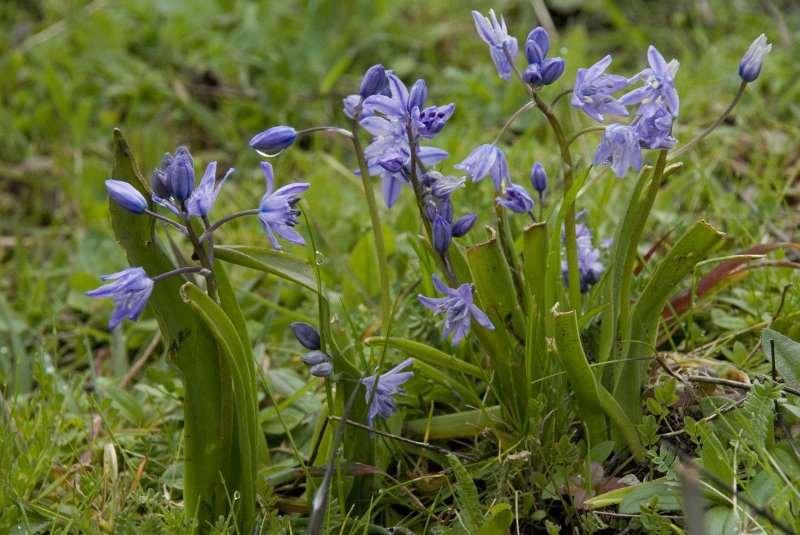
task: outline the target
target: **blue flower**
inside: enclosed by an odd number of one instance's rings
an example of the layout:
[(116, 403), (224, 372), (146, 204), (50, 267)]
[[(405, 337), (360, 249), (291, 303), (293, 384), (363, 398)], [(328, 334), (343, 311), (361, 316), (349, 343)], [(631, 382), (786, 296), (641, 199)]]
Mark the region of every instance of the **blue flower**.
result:
[(512, 63), (518, 54), (518, 48), (517, 39), (508, 34), (506, 24), (502, 16), (498, 20), (493, 10), (490, 9), (488, 18), (477, 11), (472, 11), (473, 18), (476, 30), (481, 39), (490, 47), (490, 54), (500, 77), (505, 80), (509, 79), (513, 70)]
[(167, 152), (163, 157), (160, 166), (154, 170), (151, 176), (151, 184), (155, 197), (166, 199), (171, 196), (171, 192), (168, 181), (167, 174), (167, 170), (172, 161), (173, 157), (171, 153)]
[(281, 237), (290, 242), (301, 245), (305, 243), (303, 237), (292, 228), (297, 224), (299, 212), (295, 207), (302, 193), (311, 186), (307, 183), (293, 183), (274, 190), (274, 182), (272, 166), (267, 162), (262, 162), (261, 166), (266, 180), (266, 192), (261, 200), (259, 208), (260, 212), (258, 216), (264, 231), (267, 235), (273, 248), (278, 250), (282, 248), (277, 238)]
[(608, 126), (605, 130), (603, 138), (597, 149), (594, 159), (594, 165), (610, 166), (617, 177), (623, 178), (629, 168), (633, 168), (638, 171), (642, 165), (642, 159), (638, 135), (633, 127), (614, 123)]
[(412, 365), (413, 360), (408, 358), (384, 374), (365, 377), (360, 381), (365, 387), (365, 401), (369, 404), (367, 417), (368, 425), (373, 426), (376, 417), (389, 418), (396, 410), (395, 396), (404, 392), (401, 386), (414, 376), (412, 371), (402, 371)]
[(644, 85), (624, 95), (619, 99), (620, 103), (626, 106), (642, 102), (646, 103), (661, 100), (666, 108), (673, 116), (677, 117), (679, 110), (679, 98), (674, 83), (674, 79), (680, 64), (674, 59), (668, 63), (657, 49), (651, 45), (648, 49), (647, 55), (650, 68), (645, 69), (631, 79), (631, 83), (639, 79), (644, 80)]
[(436, 171), (429, 171), (424, 178), (423, 184), (430, 188), (432, 195), (442, 199), (449, 198), (454, 191), (464, 186), (465, 179), (451, 176), (446, 176)]
[(764, 58), (772, 49), (772, 45), (767, 42), (766, 36), (762, 32), (752, 43), (741, 59), (739, 66), (739, 74), (743, 81), (748, 82), (752, 82), (758, 78), (762, 67)]
[(451, 228), (451, 232), (453, 237), (461, 237), (467, 234), (471, 229), (474, 225), (477, 220), (477, 215), (473, 213), (468, 213), (457, 220), (452, 224)]
[(105, 181), (106, 190), (109, 196), (112, 200), (123, 208), (136, 214), (141, 214), (147, 209), (148, 203), (144, 196), (133, 186), (127, 182), (119, 180), (110, 179)]
[(141, 267), (133, 267), (111, 274), (101, 276), (101, 280), (111, 282), (86, 293), (87, 296), (95, 298), (112, 298), (114, 302), (114, 309), (108, 325), (109, 329), (113, 329), (124, 319), (136, 320), (144, 309), (154, 286), (154, 282)]
[[(576, 225), (576, 231), (578, 255), (578, 266), (580, 274), (580, 285), (582, 294), (588, 292), (591, 286), (600, 280), (604, 270), (604, 266), (600, 260), (601, 254), (600, 250), (594, 247), (592, 243), (592, 234), (589, 228), (584, 224), (580, 223)], [(568, 279), (568, 269), (566, 259), (562, 260), (562, 275), (566, 286)]]
[(443, 327), (443, 337), (452, 336), (452, 344), (458, 344), (468, 333), (471, 326), (471, 319), (475, 319), (477, 323), (487, 329), (493, 330), (494, 326), (488, 316), (473, 303), (472, 284), (463, 284), (454, 289), (445, 285), (438, 277), (434, 276), (433, 283), (436, 289), (446, 297), (436, 298), (418, 295), (418, 299), (422, 305), (437, 314), (445, 314), (446, 318)]
[(543, 166), (540, 162), (535, 162), (531, 170), (530, 179), (532, 186), (539, 194), (541, 196), (547, 188), (548, 178), (545, 170)]
[(500, 191), (502, 182), (509, 179), (509, 171), (507, 161), (503, 151), (493, 144), (485, 144), (477, 147), (460, 163), (454, 166), (455, 168), (462, 169), (472, 178), (473, 182), (477, 182), (489, 175), (491, 175), (496, 190)]
[[(382, 193), (387, 206), (392, 207), (398, 199), (400, 191), (408, 182), (407, 175), (410, 171), (411, 159), (411, 151), (407, 134), (403, 123), (399, 120), (394, 120), (384, 117), (374, 115), (365, 118), (360, 121), (361, 126), (373, 136), (373, 140), (365, 149), (364, 153), (371, 176), (379, 176), (382, 181)], [(448, 156), (446, 151), (433, 147), (418, 147), (417, 154), (419, 164), (427, 166), (440, 162)]]
[(235, 170), (231, 167), (222, 178), (222, 179), (216, 182), (216, 177), (217, 161), (212, 161), (208, 165), (198, 187), (193, 190), (186, 204), (187, 213), (193, 216), (204, 217), (208, 215), (215, 202), (224, 183)]
[(511, 183), (506, 188), (502, 196), (497, 197), (496, 202), (516, 213), (526, 213), (531, 211), (535, 203), (526, 190), (521, 186)]
[(372, 66), (365, 72), (360, 85), (359, 93), (349, 95), (343, 99), (344, 111), (347, 116), (352, 119), (357, 116), (364, 116), (362, 108), (362, 104), (365, 99), (373, 95), (379, 94), (388, 96), (390, 94), (387, 74), (392, 71), (386, 71), (382, 64), (377, 64)]
[(565, 67), (565, 63), (563, 59), (559, 57), (551, 58), (546, 57), (549, 51), (550, 45), (550, 40), (549, 35), (543, 27), (540, 26), (533, 29), (528, 35), (526, 40), (525, 51), (526, 58), (529, 64), (523, 74), (523, 80), (527, 83), (533, 85), (548, 85), (553, 83), (563, 74)]
[(593, 119), (600, 122), (604, 120), (603, 113), (621, 116), (628, 116), (628, 111), (612, 94), (628, 86), (629, 82), (627, 78), (619, 75), (605, 74), (605, 70), (610, 66), (612, 60), (611, 55), (607, 55), (587, 69), (582, 68), (578, 69), (571, 99), (572, 106), (582, 110)]
[(644, 104), (640, 107), (636, 117), (632, 124), (638, 137), (640, 147), (650, 149), (671, 149), (676, 143), (676, 139), (671, 135), (674, 116), (659, 102), (656, 103)]
[(297, 137), (297, 133), (295, 129), (289, 126), (279, 125), (268, 129), (257, 134), (250, 139), (249, 146), (261, 154), (267, 157), (274, 156), (293, 144)]
[(166, 180), (169, 190), (170, 196), (180, 203), (188, 199), (194, 188), (195, 180), (194, 164), (192, 156), (188, 149), (184, 145), (177, 148), (166, 170)]

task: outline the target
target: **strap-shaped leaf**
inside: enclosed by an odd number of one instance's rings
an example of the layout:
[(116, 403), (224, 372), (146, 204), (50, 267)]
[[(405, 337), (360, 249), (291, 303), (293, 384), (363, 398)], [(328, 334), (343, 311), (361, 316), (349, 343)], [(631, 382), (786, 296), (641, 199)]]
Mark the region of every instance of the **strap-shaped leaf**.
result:
[(482, 379), (486, 378), (483, 370), (477, 366), (459, 359), (425, 344), (407, 339), (396, 337), (371, 337), (364, 340), (364, 343), (368, 346), (379, 345), (385, 345), (392, 348), (397, 349), (424, 362), (434, 367), (445, 368), (464, 373)]
[(676, 287), (724, 238), (724, 234), (715, 229), (702, 219), (696, 223), (685, 232), (661, 262), (651, 277), (633, 309), (632, 314), (630, 345), (624, 362), (615, 379), (614, 396), (634, 423), (638, 423), (641, 418), (641, 406), (640, 391), (643, 385), (642, 372), (644, 368), (643, 357), (652, 356), (655, 350), (658, 323), (663, 308)]
[[(184, 407), (184, 442), (185, 446), (184, 497), (186, 513), (200, 523), (212, 522), (227, 511), (228, 499), (220, 477), (227, 478), (231, 475), (224, 468), (231, 453), (219, 439), (228, 427), (224, 413), (217, 346), (215, 340), (204, 327), (195, 313), (179, 299), (180, 277), (171, 277), (156, 284), (147, 305), (156, 318), (168, 349), (181, 371), (185, 390)], [(113, 230), (117, 240), (125, 251), (130, 265), (143, 267), (150, 276), (172, 270), (175, 266), (155, 237), (153, 220), (145, 216), (132, 214), (110, 201), (109, 208)], [(111, 177), (130, 183), (149, 199), (150, 193), (149, 187), (140, 172), (130, 149), (120, 130), (116, 129), (113, 136), (114, 163)]]
[(317, 291), (312, 270), (308, 263), (304, 260), (284, 252), (262, 247), (235, 245), (214, 246), (215, 257), (226, 262), (239, 265), (274, 275), (312, 290)]
[(245, 349), (234, 325), (223, 309), (206, 294), (192, 283), (185, 283), (180, 290), (181, 296), (197, 313), (216, 340), (230, 370), (230, 378), (233, 384), (234, 410), (233, 415), (237, 434), (238, 454), (236, 468), (238, 468), (237, 479), (241, 502), (238, 520), (243, 532), (251, 531), (255, 521), (255, 484), (256, 464), (255, 457), (258, 451), (257, 439), (259, 427), (257, 414), (256, 387), (252, 370), (248, 371), (248, 367), (252, 368), (253, 364)]
[(581, 343), (576, 312), (571, 311), (563, 313), (555, 313), (556, 341), (558, 352), (576, 396), (582, 418), (587, 426), (592, 446), (604, 441), (607, 437), (604, 415), (608, 417), (620, 432), (630, 450), (637, 459), (643, 459), (644, 453), (635, 428), (623, 411), (603, 385), (598, 382), (590, 367)]

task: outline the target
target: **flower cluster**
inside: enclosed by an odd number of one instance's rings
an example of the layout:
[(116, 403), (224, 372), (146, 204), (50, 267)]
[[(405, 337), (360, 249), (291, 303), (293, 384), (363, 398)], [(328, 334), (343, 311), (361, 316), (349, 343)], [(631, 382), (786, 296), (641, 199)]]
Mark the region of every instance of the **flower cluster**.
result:
[[(403, 186), (407, 185), (411, 176), (424, 174), (427, 166), (434, 165), (447, 157), (447, 152), (434, 147), (417, 145), (421, 139), (430, 139), (440, 132), (454, 112), (454, 104), (425, 106), (428, 90), (424, 80), (417, 80), (409, 90), (403, 82), (390, 71), (383, 71), (389, 94), (377, 92), (354, 104), (355, 99), (345, 100), (345, 112), (350, 116), (359, 110), (360, 126), (373, 136), (372, 142), (366, 147), (364, 153), (370, 175), (381, 177), (383, 197), (388, 208), (394, 205)], [(375, 75), (368, 71), (364, 79)]]
[(466, 214), (454, 221), (453, 204), (451, 198), (452, 193), (464, 185), (464, 178), (460, 179), (450, 176), (446, 176), (436, 171), (429, 171), (423, 175), (421, 182), (422, 188), (422, 196), (425, 209), (425, 215), (431, 224), (434, 250), (443, 255), (447, 252), (453, 237), (461, 237), (467, 234), (477, 220), (477, 216), (473, 213)]
[(565, 62), (561, 57), (547, 58), (550, 47), (550, 42), (549, 33), (542, 27), (540, 26), (533, 29), (526, 38), (525, 54), (528, 62), (528, 66), (523, 73), (522, 77), (525, 82), (533, 86), (538, 86), (549, 85), (555, 82), (563, 74), (565, 67)]

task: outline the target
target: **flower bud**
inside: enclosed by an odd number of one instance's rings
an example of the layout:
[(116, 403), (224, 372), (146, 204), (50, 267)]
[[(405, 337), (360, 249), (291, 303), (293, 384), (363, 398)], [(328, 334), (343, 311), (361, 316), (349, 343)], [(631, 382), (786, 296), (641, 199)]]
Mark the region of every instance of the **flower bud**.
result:
[(425, 81), (421, 79), (418, 79), (411, 88), (409, 92), (408, 105), (409, 111), (416, 107), (421, 111), (427, 98), (428, 90)]
[(533, 200), (524, 188), (516, 184), (512, 184), (507, 187), (505, 192), (502, 197), (497, 198), (497, 203), (511, 210), (516, 213), (524, 213), (529, 212), (533, 208), (534, 202)]
[(309, 366), (314, 366), (326, 362), (330, 362), (330, 357), (326, 353), (316, 350), (308, 353), (302, 357), (303, 363)]
[(541, 85), (547, 85), (551, 84), (560, 78), (564, 71), (565, 67), (565, 63), (563, 59), (559, 57), (548, 59), (542, 64), (541, 71)]
[(290, 326), (294, 335), (300, 344), (311, 350), (319, 350), (321, 346), (320, 336), (317, 330), (310, 324), (303, 322), (293, 322)]
[(333, 365), (329, 362), (323, 362), (318, 364), (311, 367), (309, 371), (313, 375), (317, 377), (328, 377), (332, 374), (333, 370)]
[(147, 201), (143, 195), (133, 186), (127, 182), (119, 180), (110, 179), (105, 181), (106, 190), (110, 198), (118, 205), (127, 210), (136, 214), (142, 214), (148, 205)]
[(250, 147), (260, 152), (268, 154), (276, 154), (293, 144), (297, 136), (296, 130), (290, 126), (280, 125), (268, 129), (252, 137), (249, 143)]
[(151, 186), (156, 196), (165, 199), (171, 197), (171, 192), (169, 186), (167, 172), (166, 172), (172, 162), (173, 157), (170, 153), (166, 153), (163, 157), (160, 166), (153, 171), (151, 178)]
[(465, 235), (470, 231), (477, 219), (477, 215), (473, 213), (470, 213), (465, 215), (460, 218), (452, 225), (451, 229), (451, 233), (453, 237), (461, 237)]
[(388, 81), (385, 69), (382, 64), (376, 64), (369, 68), (362, 79), (360, 87), (359, 93), (362, 98), (366, 98), (373, 95), (383, 93), (388, 87)]
[(172, 197), (178, 201), (186, 201), (194, 188), (195, 178), (193, 159), (189, 151), (185, 146), (181, 146), (176, 151), (166, 171), (167, 183)]
[(433, 245), (435, 250), (441, 254), (445, 254), (446, 253), (452, 239), (451, 226), (445, 218), (440, 215), (436, 215), (434, 219), (432, 232), (433, 236)]
[(765, 56), (772, 50), (772, 45), (767, 42), (766, 36), (762, 33), (752, 43), (742, 58), (739, 65), (739, 74), (743, 81), (748, 82), (752, 82), (758, 78)]
[(530, 180), (533, 187), (540, 195), (547, 189), (547, 185), (548, 179), (546, 172), (543, 166), (540, 162), (536, 162), (531, 169)]
[(539, 64), (543, 62), (549, 50), (550, 42), (548, 33), (543, 27), (538, 26), (529, 33), (526, 39), (525, 52), (529, 64), (535, 63)]

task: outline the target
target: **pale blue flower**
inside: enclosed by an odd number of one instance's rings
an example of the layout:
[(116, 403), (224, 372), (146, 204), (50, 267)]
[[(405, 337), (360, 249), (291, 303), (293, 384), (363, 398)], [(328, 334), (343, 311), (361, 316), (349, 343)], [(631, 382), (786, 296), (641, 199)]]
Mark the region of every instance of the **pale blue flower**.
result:
[(101, 276), (101, 280), (111, 282), (86, 293), (87, 296), (95, 298), (110, 298), (114, 300), (114, 308), (108, 325), (109, 329), (114, 329), (123, 319), (136, 320), (143, 311), (152, 292), (154, 282), (141, 267), (133, 267), (114, 273)]
[(630, 167), (638, 171), (642, 165), (642, 158), (638, 135), (633, 127), (616, 123), (608, 126), (605, 130), (604, 135), (594, 157), (594, 164), (607, 166), (611, 167), (616, 176), (622, 178)]
[(260, 203), (258, 216), (264, 231), (267, 235), (272, 247), (279, 250), (282, 248), (277, 237), (283, 238), (292, 243), (301, 245), (305, 243), (303, 237), (293, 228), (297, 223), (300, 212), (295, 207), (301, 196), (311, 185), (307, 183), (292, 183), (274, 190), (274, 180), (272, 166), (267, 162), (262, 162), (261, 167), (266, 179), (266, 192)]
[(628, 86), (630, 81), (624, 76), (604, 73), (612, 61), (611, 55), (607, 55), (587, 69), (579, 68), (576, 75), (576, 79), (571, 99), (572, 106), (582, 110), (593, 119), (600, 122), (604, 120), (603, 114), (607, 113), (619, 116), (628, 116), (628, 111), (625, 106), (612, 96), (612, 94)]
[(473, 182), (477, 182), (489, 175), (491, 175), (496, 190), (500, 191), (502, 182), (509, 179), (509, 171), (507, 161), (503, 151), (493, 144), (485, 144), (477, 147), (460, 163), (454, 166), (456, 168), (464, 170), (471, 178)]
[(192, 192), (186, 203), (187, 213), (192, 216), (203, 217), (207, 217), (215, 202), (224, 183), (234, 171), (233, 167), (228, 170), (225, 175), (217, 182), (216, 177), (217, 161), (213, 161), (209, 163), (199, 184)]
[(642, 148), (653, 149), (671, 149), (676, 143), (676, 139), (671, 135), (674, 116), (659, 102), (641, 105), (632, 125), (639, 139), (639, 144)]
[(496, 203), (503, 206), (516, 213), (526, 213), (531, 211), (534, 205), (534, 201), (523, 187), (512, 183), (510, 183), (506, 188), (502, 196), (497, 197)]
[(493, 330), (494, 326), (488, 316), (473, 303), (472, 284), (463, 284), (456, 288), (450, 288), (434, 275), (433, 283), (438, 292), (446, 297), (436, 298), (418, 295), (418, 299), (422, 305), (437, 314), (445, 314), (445, 320), (443, 326), (443, 337), (452, 336), (452, 343), (457, 345), (469, 333), (472, 318), (484, 328)]
[(367, 415), (368, 426), (373, 426), (376, 417), (388, 418), (397, 410), (395, 396), (404, 393), (402, 385), (412, 378), (413, 372), (404, 370), (414, 364), (411, 358), (405, 360), (384, 374), (365, 377), (360, 382), (366, 387), (365, 400), (369, 405)]
[(674, 78), (679, 67), (678, 61), (674, 59), (668, 63), (657, 49), (651, 45), (648, 49), (647, 57), (650, 67), (642, 71), (629, 81), (643, 80), (644, 85), (624, 95), (619, 99), (620, 103), (626, 106), (641, 103), (655, 102), (657, 98), (661, 100), (666, 108), (673, 116), (677, 117), (679, 110), (679, 97), (674, 84)]
[(505, 80), (509, 79), (513, 70), (512, 63), (519, 53), (517, 39), (508, 34), (507, 27), (502, 15), (498, 21), (494, 11), (490, 9), (488, 18), (477, 11), (472, 11), (475, 27), (479, 36), (490, 48), (490, 54), (500, 77)]
[(743, 81), (748, 82), (752, 82), (756, 80), (760, 73), (765, 56), (772, 50), (772, 45), (767, 42), (766, 36), (762, 33), (752, 43), (742, 58), (739, 65), (739, 74)]

